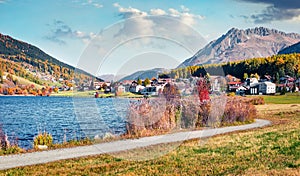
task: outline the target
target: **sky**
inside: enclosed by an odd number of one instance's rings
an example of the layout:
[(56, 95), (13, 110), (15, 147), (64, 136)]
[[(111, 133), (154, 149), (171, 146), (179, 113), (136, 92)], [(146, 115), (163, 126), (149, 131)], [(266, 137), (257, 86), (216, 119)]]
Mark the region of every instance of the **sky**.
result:
[(243, 29), (263, 26), (280, 30), (279, 31), (300, 33), (300, 1), (292, 0), (174, 0), (125, 0), (119, 1), (101, 0), (0, 0), (0, 33), (10, 36), (37, 46), (48, 54), (64, 62), (83, 69), (95, 75), (110, 74), (128, 74), (139, 70), (155, 68), (173, 68), (194, 54), (206, 44), (211, 41), (216, 39), (233, 27)]

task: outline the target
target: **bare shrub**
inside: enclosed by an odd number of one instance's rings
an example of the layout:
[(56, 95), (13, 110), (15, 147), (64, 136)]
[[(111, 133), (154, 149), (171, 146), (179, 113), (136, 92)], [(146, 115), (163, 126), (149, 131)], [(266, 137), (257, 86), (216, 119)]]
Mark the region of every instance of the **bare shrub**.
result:
[(201, 77), (196, 83), (194, 88), (194, 94), (181, 97), (178, 89), (175, 84), (167, 84), (164, 89), (162, 95), (158, 98), (144, 99), (130, 103), (129, 111), (127, 118), (126, 134), (130, 136), (145, 136), (168, 132), (175, 129), (191, 129), (205, 127), (217, 127), (234, 124), (237, 122), (251, 122), (256, 116), (256, 110), (253, 104), (259, 104), (264, 103), (263, 98), (259, 97), (256, 97), (252, 99), (241, 97), (215, 96), (209, 97), (208, 88), (208, 81)]
[(245, 101), (244, 99), (240, 98), (229, 98), (226, 105), (224, 115), (222, 120), (222, 124), (231, 124), (235, 122), (240, 122), (253, 121), (257, 114), (257, 112), (253, 104), (250, 103), (250, 101)]
[(174, 104), (166, 103), (165, 99), (161, 98), (156, 98), (154, 99), (143, 99), (136, 102), (131, 102), (129, 109), (129, 113), (127, 116), (127, 122), (128, 120), (126, 127), (127, 134), (132, 135), (136, 135), (140, 136), (142, 132), (146, 133), (147, 131), (156, 130), (162, 130), (162, 131), (171, 129), (175, 128), (177, 123), (176, 116), (176, 112), (175, 110), (176, 108)]
[(181, 124), (181, 128), (193, 128), (195, 127), (198, 122), (199, 124), (199, 119), (200, 105), (199, 100), (195, 99), (191, 97), (187, 97), (182, 99), (182, 109)]

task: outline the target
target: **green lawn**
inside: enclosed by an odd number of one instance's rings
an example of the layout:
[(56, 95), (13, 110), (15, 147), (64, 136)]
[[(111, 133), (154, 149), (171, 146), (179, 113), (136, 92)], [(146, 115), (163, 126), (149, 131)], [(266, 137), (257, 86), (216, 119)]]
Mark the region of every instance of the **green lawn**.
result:
[(102, 155), (61, 161), (40, 165), (17, 168), (4, 171), (0, 171), (0, 174), (7, 175), (300, 175), (300, 113), (299, 109), (300, 105), (280, 105), (271, 104), (257, 106), (261, 118), (268, 119), (274, 122), (272, 126), (240, 132), (221, 135), (207, 139), (202, 141), (196, 140), (187, 141), (165, 155), (151, 160), (142, 161), (128, 160), (123, 158), (130, 158), (146, 156), (154, 156), (159, 152), (166, 151), (171, 145), (166, 144), (149, 147), (116, 154), (118, 157), (111, 155)]
[(300, 104), (300, 93), (288, 93), (285, 95), (281, 95), (267, 96), (263, 96), (266, 104)]
[(12, 75), (13, 77), (13, 79), (17, 79), (19, 83), (19, 84), (28, 86), (33, 85), (37, 88), (40, 89), (43, 87), (43, 86), (30, 81), (24, 78), (14, 75)]

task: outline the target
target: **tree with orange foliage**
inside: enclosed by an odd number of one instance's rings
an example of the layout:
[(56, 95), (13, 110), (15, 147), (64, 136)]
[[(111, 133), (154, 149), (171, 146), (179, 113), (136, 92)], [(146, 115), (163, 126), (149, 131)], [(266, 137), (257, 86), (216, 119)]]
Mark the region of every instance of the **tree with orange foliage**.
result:
[(42, 91), (40, 89), (36, 91), (38, 92), (36, 93), (38, 96), (42, 96)]
[(4, 93), (4, 89), (0, 86), (0, 94), (3, 94)]
[(15, 89), (13, 88), (8, 88), (7, 92), (8, 90), (7, 94), (8, 92), (8, 95), (14, 95), (15, 93)]
[(15, 94), (23, 94), (23, 92), (21, 88), (17, 86), (15, 88)]
[(58, 93), (59, 89), (58, 87), (55, 87), (54, 90), (55, 93)]
[(23, 93), (22, 91), (23, 95), (28, 95), (28, 91), (25, 89), (24, 91), (23, 89)]
[(39, 94), (34, 90), (30, 90), (30, 94), (34, 95), (35, 96)]

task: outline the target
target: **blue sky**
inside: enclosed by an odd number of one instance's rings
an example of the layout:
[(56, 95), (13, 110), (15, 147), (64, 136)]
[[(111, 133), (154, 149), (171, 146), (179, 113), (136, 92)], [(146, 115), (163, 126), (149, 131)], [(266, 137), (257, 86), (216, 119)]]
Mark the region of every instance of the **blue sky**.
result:
[[(0, 33), (8, 35), (20, 40), (33, 44), (52, 56), (69, 64), (83, 68), (95, 74), (104, 74), (111, 73), (125, 74), (138, 70), (159, 67), (172, 68), (192, 55), (207, 42), (215, 39), (234, 27), (243, 29), (261, 26), (277, 29), (286, 32), (293, 32), (300, 33), (300, 3), (293, 0), (189, 0), (124, 0), (120, 1), (100, 0), (57, 0), (53, 1), (47, 0), (40, 1), (36, 0), (0, 0)], [(140, 64), (140, 68), (124, 66), (133, 61)], [(159, 17), (165, 17), (178, 22), (169, 22)], [(91, 49), (91, 43), (97, 44), (97, 48)], [(143, 39), (132, 40), (142, 35)], [(196, 39), (195, 31), (201, 39)], [(190, 49), (182, 49), (186, 44)], [(153, 36), (161, 35), (154, 40)], [(167, 39), (162, 41), (160, 37)], [(190, 43), (185, 43), (188, 39)]]

